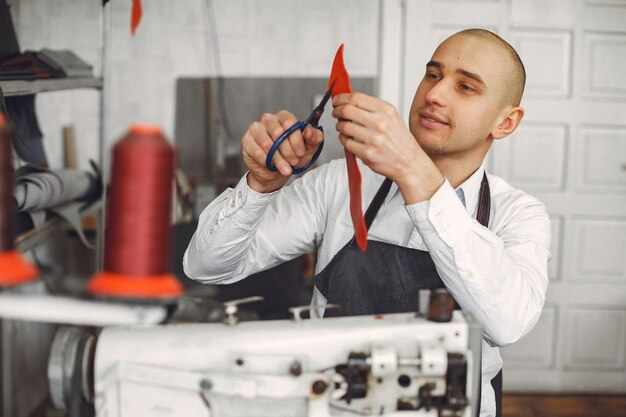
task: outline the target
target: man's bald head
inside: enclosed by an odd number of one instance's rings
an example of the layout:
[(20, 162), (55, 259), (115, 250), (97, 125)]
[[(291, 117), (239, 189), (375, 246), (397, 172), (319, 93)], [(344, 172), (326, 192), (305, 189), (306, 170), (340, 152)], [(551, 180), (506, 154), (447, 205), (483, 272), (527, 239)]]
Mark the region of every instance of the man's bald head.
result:
[(451, 36), (446, 40), (459, 36), (471, 36), (490, 43), (495, 47), (501, 49), (508, 65), (508, 75), (507, 84), (510, 84), (510, 88), (507, 89), (506, 94), (503, 98), (503, 103), (517, 106), (520, 104), (525, 85), (526, 78), (526, 74), (524, 66), (519, 56), (513, 47), (507, 42), (493, 32), (483, 29), (467, 29), (462, 31), (458, 32)]

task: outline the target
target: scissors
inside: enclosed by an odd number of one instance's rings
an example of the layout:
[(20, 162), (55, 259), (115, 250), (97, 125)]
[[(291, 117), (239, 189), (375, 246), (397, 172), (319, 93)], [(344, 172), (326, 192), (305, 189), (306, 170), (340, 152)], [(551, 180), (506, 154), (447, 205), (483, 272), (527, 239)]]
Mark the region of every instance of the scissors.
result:
[[(297, 130), (304, 131), (308, 125), (309, 125), (323, 132), (323, 128), (317, 125), (324, 111), (325, 105), (331, 96), (333, 87), (336, 81), (335, 79), (327, 90), (319, 104), (312, 112), (306, 120), (297, 122), (288, 129), (275, 141), (266, 158), (266, 167), (271, 171), (278, 171), (272, 161), (275, 154), (279, 147), (291, 134)], [(324, 142), (321, 142), (318, 149), (312, 158), (310, 162), (303, 167), (293, 169), (293, 174), (298, 174), (307, 170), (318, 158), (322, 151)]]

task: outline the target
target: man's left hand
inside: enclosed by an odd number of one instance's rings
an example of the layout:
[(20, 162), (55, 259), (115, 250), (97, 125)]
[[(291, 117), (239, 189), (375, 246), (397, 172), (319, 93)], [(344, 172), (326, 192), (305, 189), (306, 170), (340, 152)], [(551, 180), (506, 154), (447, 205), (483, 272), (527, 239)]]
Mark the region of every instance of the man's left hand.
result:
[(345, 148), (359, 158), (374, 171), (392, 180), (398, 185), (406, 204), (412, 204), (427, 200), (437, 191), (444, 181), (444, 177), (430, 158), (423, 150), (405, 124), (394, 106), (380, 99), (357, 92), (337, 95), (333, 99), (333, 116), (339, 120), (336, 126), (340, 141)]

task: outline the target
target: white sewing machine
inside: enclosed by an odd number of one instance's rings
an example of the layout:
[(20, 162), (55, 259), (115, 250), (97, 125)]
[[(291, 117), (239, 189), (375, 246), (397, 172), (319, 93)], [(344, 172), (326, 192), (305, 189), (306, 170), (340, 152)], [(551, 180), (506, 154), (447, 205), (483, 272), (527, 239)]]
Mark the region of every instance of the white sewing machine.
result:
[[(226, 305), (226, 323), (104, 328), (97, 338), (80, 336), (74, 327), (58, 334), (55, 343), (63, 343), (65, 354), (58, 349), (51, 354), (51, 390), (56, 404), (69, 401), (68, 393), (81, 387), (84, 399), (93, 399), (96, 415), (103, 417), (193, 416), (240, 417), (270, 416), (274, 417), (362, 415), (409, 416), (452, 416), (473, 417), (478, 415), (481, 334), (479, 327), (457, 310), (450, 321), (443, 323), (433, 322), (413, 313), (306, 320), (300, 320), (300, 308), (294, 310), (294, 320), (236, 322), (237, 302)], [(67, 356), (67, 347), (73, 345), (75, 354)], [(96, 382), (92, 393), (90, 369)]]

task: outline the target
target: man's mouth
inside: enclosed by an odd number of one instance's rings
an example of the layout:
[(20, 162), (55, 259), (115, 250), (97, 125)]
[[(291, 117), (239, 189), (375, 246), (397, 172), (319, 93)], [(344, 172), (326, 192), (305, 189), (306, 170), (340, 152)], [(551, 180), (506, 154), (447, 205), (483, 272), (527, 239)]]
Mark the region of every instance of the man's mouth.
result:
[(444, 124), (448, 124), (443, 117), (439, 116), (432, 112), (428, 111), (424, 111), (420, 113), (420, 116), (431, 122), (436, 122)]
[(427, 128), (437, 128), (439, 127), (448, 126), (449, 124), (445, 119), (428, 111), (420, 112), (420, 124)]

